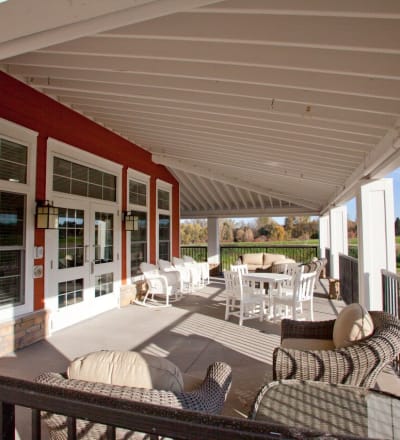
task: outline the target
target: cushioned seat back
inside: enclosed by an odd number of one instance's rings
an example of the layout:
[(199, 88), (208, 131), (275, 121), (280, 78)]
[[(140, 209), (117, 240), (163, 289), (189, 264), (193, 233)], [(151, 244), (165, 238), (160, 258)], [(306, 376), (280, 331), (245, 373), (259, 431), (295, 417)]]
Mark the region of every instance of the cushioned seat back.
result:
[(263, 263), (262, 261), (263, 266), (267, 266), (267, 267), (271, 265), (275, 262), (277, 261), (286, 259), (285, 255), (279, 254), (264, 253), (263, 256)]
[(72, 361), (67, 371), (68, 378), (101, 383), (142, 388), (164, 390), (179, 392), (183, 391), (183, 382), (182, 375), (179, 369), (176, 365), (164, 358), (149, 355), (135, 352), (105, 351), (97, 351), (78, 358)]
[(242, 257), (242, 262), (243, 264), (252, 265), (257, 265), (262, 266), (263, 264), (263, 253), (250, 253), (246, 254), (243, 254)]

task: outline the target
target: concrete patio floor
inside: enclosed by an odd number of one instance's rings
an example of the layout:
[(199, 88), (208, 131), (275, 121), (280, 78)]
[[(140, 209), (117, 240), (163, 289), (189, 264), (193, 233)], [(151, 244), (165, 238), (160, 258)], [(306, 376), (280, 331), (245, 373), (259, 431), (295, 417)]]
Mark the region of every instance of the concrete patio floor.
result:
[[(187, 296), (169, 308), (151, 309), (136, 305), (130, 305), (120, 309), (116, 309), (55, 333), (47, 339), (10, 355), (0, 358), (0, 375), (31, 379), (46, 371), (65, 371), (70, 361), (76, 357), (92, 351), (105, 349), (114, 350), (133, 350), (164, 357), (175, 363), (184, 374), (185, 388), (191, 388), (204, 377), (208, 365), (215, 361), (224, 361), (231, 365), (233, 372), (233, 381), (223, 414), (235, 417), (246, 417), (253, 399), (262, 384), (271, 380), (272, 374), (272, 351), (280, 343), (280, 322), (247, 320), (241, 328), (235, 318), (224, 322), (224, 312), (225, 304), (223, 279), (213, 278), (208, 286)], [(327, 280), (322, 280), (317, 286), (314, 300), (315, 320), (334, 319), (344, 305), (343, 301), (329, 300), (327, 294)], [(379, 388), (400, 395), (400, 380), (388, 369), (381, 376), (378, 383)], [(17, 429), (21, 439), (29, 438), (29, 411), (18, 408), (17, 417)]]

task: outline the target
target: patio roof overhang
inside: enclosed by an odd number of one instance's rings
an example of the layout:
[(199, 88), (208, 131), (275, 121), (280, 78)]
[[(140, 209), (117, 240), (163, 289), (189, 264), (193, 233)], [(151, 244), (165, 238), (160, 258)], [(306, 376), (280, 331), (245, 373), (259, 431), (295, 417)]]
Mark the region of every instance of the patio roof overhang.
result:
[(400, 4), (398, 0), (351, 0), (331, 2), (302, 0), (230, 0), (224, 1), (190, 0), (134, 0), (56, 2), (49, 0), (17, 2), (11, 0), (0, 5), (0, 65), (3, 70), (125, 137), (152, 153), (154, 161), (169, 168), (180, 183), (182, 218), (228, 216), (317, 215), (353, 196), (359, 183), (382, 176), (400, 165)]

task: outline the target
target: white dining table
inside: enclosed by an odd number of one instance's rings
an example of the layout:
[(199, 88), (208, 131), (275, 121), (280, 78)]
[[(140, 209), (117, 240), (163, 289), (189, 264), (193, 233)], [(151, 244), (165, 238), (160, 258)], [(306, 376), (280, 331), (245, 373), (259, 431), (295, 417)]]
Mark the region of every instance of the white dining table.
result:
[(272, 291), (271, 286), (272, 285), (276, 286), (277, 294), (279, 297), (282, 293), (282, 284), (286, 281), (291, 280), (291, 275), (285, 274), (276, 273), (256, 272), (251, 272), (253, 273), (242, 274), (242, 281), (252, 286), (256, 283), (260, 283), (260, 288), (262, 288), (266, 282), (270, 285), (266, 294), (269, 300), (269, 319), (272, 318), (273, 296), (271, 292)]

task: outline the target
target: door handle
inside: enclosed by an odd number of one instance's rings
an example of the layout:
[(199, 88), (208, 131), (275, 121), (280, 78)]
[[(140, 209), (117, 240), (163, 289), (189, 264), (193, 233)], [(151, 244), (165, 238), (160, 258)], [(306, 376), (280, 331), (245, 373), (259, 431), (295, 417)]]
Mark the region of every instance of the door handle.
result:
[(91, 274), (95, 273), (94, 272), (94, 263), (92, 260), (91, 265)]

